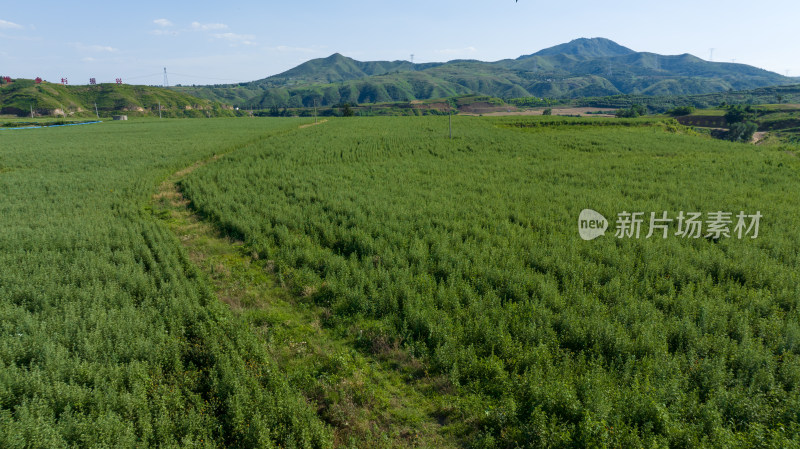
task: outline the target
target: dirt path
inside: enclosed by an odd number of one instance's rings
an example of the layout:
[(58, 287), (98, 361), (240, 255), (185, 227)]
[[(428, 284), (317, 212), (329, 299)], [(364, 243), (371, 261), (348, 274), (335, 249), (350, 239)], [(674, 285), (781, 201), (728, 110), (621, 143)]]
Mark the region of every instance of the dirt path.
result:
[(757, 144), (758, 144), (766, 138), (768, 134), (768, 132), (755, 132), (753, 136), (752, 143)]
[(325, 119), (320, 121), (319, 122), (311, 123), (299, 126), (300, 129), (302, 129), (317, 125), (319, 125), (328, 121), (329, 120)]
[(320, 319), (327, 311), (291, 294), (281, 283), (273, 261), (261, 259), (241, 242), (227, 238), (188, 207), (190, 203), (179, 189), (179, 181), (197, 169), (222, 157), (218, 154), (195, 163), (175, 173), (162, 183), (152, 197), (153, 212), (177, 237), (193, 262), (212, 284), (218, 298), (229, 306), (243, 326), (250, 326), (285, 373), (291, 385), (302, 392), (317, 409), (320, 417), (332, 427), (336, 447), (380, 447), (395, 448), (428, 447), (445, 448), (454, 447), (456, 438), (447, 426), (452, 419), (453, 428), (459, 424), (457, 418), (451, 418), (452, 404), (448, 397), (452, 387), (445, 378), (431, 378), (421, 361), (412, 358), (396, 345), (376, 337), (368, 351), (356, 351), (353, 346), (363, 336), (357, 328), (345, 336), (323, 327)]

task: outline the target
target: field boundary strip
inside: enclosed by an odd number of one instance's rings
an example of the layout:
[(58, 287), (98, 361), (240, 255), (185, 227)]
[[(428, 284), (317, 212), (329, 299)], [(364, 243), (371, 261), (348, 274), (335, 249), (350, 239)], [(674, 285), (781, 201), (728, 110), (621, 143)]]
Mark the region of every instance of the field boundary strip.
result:
[[(212, 223), (203, 219), (192, 207), (180, 188), (180, 181), (196, 170), (246, 146), (271, 137), (267, 136), (194, 162), (168, 176), (151, 196), (151, 206), (155, 217), (167, 226), (187, 252), (191, 262), (210, 281), (217, 299), (224, 304), (262, 339), (267, 337), (267, 328), (250, 321), (255, 316), (282, 317), (273, 343), (267, 343), (270, 353), (288, 377), (295, 378), (302, 372), (320, 361), (328, 363), (346, 356), (352, 366), (357, 366), (363, 375), (355, 378), (338, 373), (333, 384), (319, 383), (300, 391), (307, 399), (314, 398), (317, 387), (326, 391), (343, 389), (347, 398), (354, 396), (357, 389), (376, 391), (364, 405), (352, 408), (349, 401), (319, 400), (320, 413), (327, 416), (346, 416), (347, 425), (331, 427), (339, 446), (345, 441), (367, 441), (373, 431), (388, 433), (390, 429), (400, 429), (392, 447), (405, 447), (409, 441), (419, 441), (422, 447), (454, 448), (453, 437), (435, 417), (439, 411), (436, 403), (427, 396), (435, 386), (435, 381), (427, 377), (417, 378), (420, 368), (414, 360), (397, 352), (397, 348), (387, 348), (384, 355), (372, 357), (353, 355), (348, 341), (336, 337), (322, 327), (318, 311), (298, 308), (286, 287), (275, 273), (273, 261), (261, 260), (241, 242), (226, 235)], [(238, 279), (250, 279), (248, 286), (242, 286)], [(409, 416), (413, 424), (403, 421)], [(298, 131), (294, 128), (286, 134)]]
[(318, 122), (301, 125), (297, 128), (302, 129), (307, 128), (313, 126), (322, 124), (327, 122), (329, 120), (325, 119)]

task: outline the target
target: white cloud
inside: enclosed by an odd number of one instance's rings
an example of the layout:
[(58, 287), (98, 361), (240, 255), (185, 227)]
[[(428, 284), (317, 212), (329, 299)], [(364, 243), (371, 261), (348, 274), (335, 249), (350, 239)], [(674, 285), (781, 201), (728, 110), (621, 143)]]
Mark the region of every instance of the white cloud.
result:
[(228, 25), (221, 23), (208, 23), (192, 22), (191, 26), (195, 31), (210, 32), (211, 37), (218, 39), (229, 41), (233, 45), (256, 45), (254, 41), (255, 36), (250, 34), (239, 34), (231, 32), (218, 32), (220, 31), (229, 29)]
[(0, 29), (22, 29), (25, 28), (21, 25), (8, 21), (0, 19)]
[(150, 30), (149, 34), (157, 36), (177, 36), (179, 33), (175, 31), (158, 29)]
[(89, 57), (82, 58), (82, 61), (87, 62), (94, 62), (95, 60), (95, 58), (90, 57)]
[(253, 41), (256, 37), (253, 35), (245, 35), (233, 33), (220, 33), (218, 34), (213, 34), (213, 37), (225, 40), (236, 43), (240, 43), (246, 45), (256, 45)]
[(162, 27), (168, 27), (173, 26), (173, 24), (170, 20), (161, 18), (163, 19), (157, 19), (152, 22)]
[(197, 30), (206, 31), (219, 30), (228, 29), (228, 26), (226, 24), (218, 23), (203, 24), (198, 22), (193, 22), (191, 25), (193, 29)]

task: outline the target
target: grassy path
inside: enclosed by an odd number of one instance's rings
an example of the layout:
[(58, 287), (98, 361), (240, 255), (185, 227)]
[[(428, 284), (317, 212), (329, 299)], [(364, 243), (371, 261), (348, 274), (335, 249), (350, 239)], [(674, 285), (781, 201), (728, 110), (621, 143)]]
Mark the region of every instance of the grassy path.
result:
[(395, 344), (377, 339), (364, 339), (361, 330), (353, 329), (346, 335), (337, 334), (320, 325), (322, 310), (299, 297), (292, 297), (273, 270), (274, 262), (260, 259), (240, 242), (223, 235), (211, 224), (204, 221), (190, 209), (189, 202), (180, 191), (180, 180), (195, 170), (224, 156), (218, 154), (176, 172), (161, 184), (152, 198), (154, 214), (168, 225), (187, 251), (192, 262), (199, 267), (213, 285), (218, 298), (228, 304), (242, 324), (251, 327), (281, 367), (292, 386), (300, 390), (317, 410), (319, 416), (333, 428), (336, 447), (432, 447), (441, 448), (454, 447), (458, 429), (465, 424), (450, 416), (455, 406), (449, 401), (451, 387), (446, 379), (429, 377), (423, 363), (411, 358)]

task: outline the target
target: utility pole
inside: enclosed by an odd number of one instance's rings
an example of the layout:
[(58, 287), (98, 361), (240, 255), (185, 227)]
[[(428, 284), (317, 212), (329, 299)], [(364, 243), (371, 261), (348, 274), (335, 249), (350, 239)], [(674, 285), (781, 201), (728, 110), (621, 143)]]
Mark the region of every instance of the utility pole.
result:
[(100, 118), (99, 115), (98, 106), (97, 108), (97, 103), (95, 102), (94, 104), (96, 112), (96, 115), (99, 121)]
[(34, 111), (33, 113), (32, 103), (30, 106), (31, 118), (34, 118)]
[(314, 99), (314, 123), (317, 124), (317, 112), (316, 103), (316, 99)]
[(161, 109), (161, 105), (160, 100), (158, 104), (159, 110), (159, 117), (161, 120), (162, 116)]

